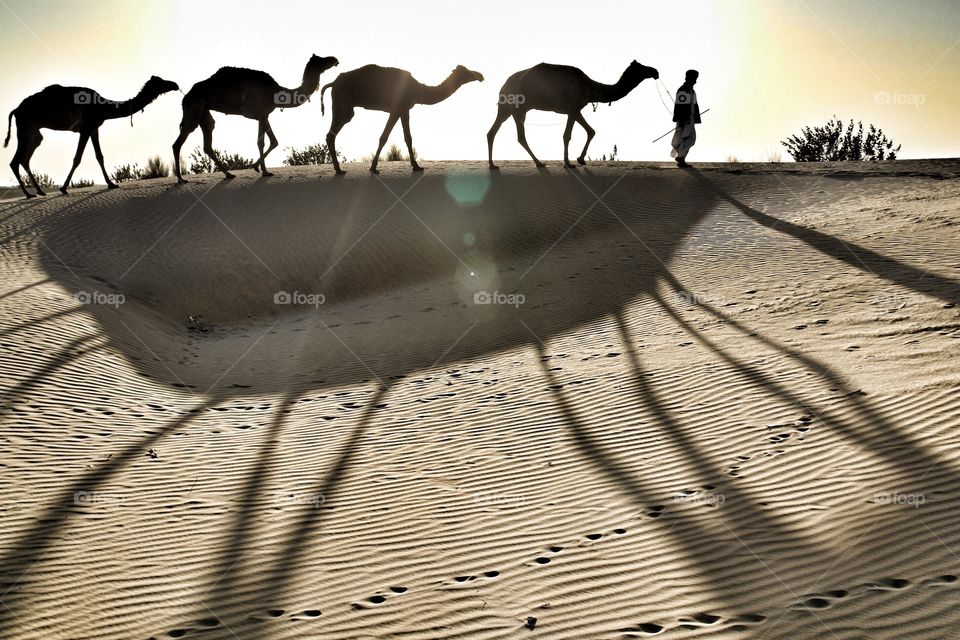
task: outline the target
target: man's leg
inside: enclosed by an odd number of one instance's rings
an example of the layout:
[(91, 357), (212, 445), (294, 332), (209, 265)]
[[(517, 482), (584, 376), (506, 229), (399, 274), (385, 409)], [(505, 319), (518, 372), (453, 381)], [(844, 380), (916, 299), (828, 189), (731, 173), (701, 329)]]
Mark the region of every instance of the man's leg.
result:
[(675, 154), (677, 165), (682, 168), (691, 166), (685, 160), (686, 157), (696, 140), (696, 134), (695, 127), (692, 123), (683, 127), (681, 134), (681, 139), (675, 149)]

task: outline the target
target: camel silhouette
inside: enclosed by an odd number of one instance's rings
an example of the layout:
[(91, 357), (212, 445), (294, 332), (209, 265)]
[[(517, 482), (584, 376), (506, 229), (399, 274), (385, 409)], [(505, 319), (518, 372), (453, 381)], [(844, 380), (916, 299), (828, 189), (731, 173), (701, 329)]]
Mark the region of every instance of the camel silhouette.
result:
[(353, 117), (356, 107), (388, 112), (389, 116), (370, 168), (371, 173), (380, 173), (377, 169), (380, 154), (398, 118), (401, 122), (413, 171), (422, 171), (414, 155), (409, 124), (409, 109), (418, 104), (435, 104), (448, 98), (462, 86), (472, 81), (483, 81), (483, 75), (459, 64), (441, 84), (434, 86), (425, 85), (416, 80), (409, 71), (370, 64), (342, 74), (334, 81), (324, 86), (321, 91), (321, 113), (324, 113), (323, 97), (328, 88), (332, 88), (332, 122), (326, 138), (337, 174), (344, 174), (336, 157), (335, 142), (337, 134)]
[[(92, 141), (96, 156), (108, 188), (117, 188), (106, 171), (99, 141), (98, 128), (107, 120), (131, 116), (144, 108), (162, 94), (180, 89), (175, 82), (152, 76), (132, 99), (124, 101), (108, 100), (92, 89), (81, 87), (66, 87), (59, 85), (51, 85), (23, 100), (8, 116), (8, 131), (3, 146), (8, 147), (11, 135), (11, 122), (15, 115), (17, 122), (17, 148), (10, 165), (26, 198), (46, 195), (37, 182), (29, 166), (30, 159), (44, 138), (39, 130), (43, 128), (61, 131), (74, 131), (81, 135), (70, 172), (59, 190), (65, 195), (73, 174), (80, 162), (88, 140)], [(24, 168), (36, 192), (32, 194), (28, 192), (18, 170), (20, 166)]]
[[(336, 58), (313, 55), (304, 68), (301, 85), (294, 89), (283, 88), (268, 74), (262, 71), (233, 67), (222, 67), (210, 77), (195, 84), (182, 100), (183, 116), (180, 126), (180, 133), (173, 145), (175, 173), (179, 183), (188, 182), (182, 176), (180, 166), (180, 149), (190, 134), (199, 126), (203, 135), (203, 149), (228, 180), (234, 177), (215, 154), (212, 145), (212, 134), (215, 123), (210, 111), (216, 111), (230, 115), (240, 115), (259, 122), (258, 141), (259, 157), (252, 167), (265, 176), (272, 176), (265, 166), (265, 158), (279, 144), (267, 118), (277, 108), (292, 108), (302, 105), (319, 88), (319, 77), (325, 71), (339, 64)], [(270, 138), (270, 146), (264, 151), (264, 135)]]
[(574, 122), (579, 123), (587, 133), (587, 140), (577, 162), (582, 165), (586, 164), (585, 155), (595, 132), (580, 113), (588, 103), (611, 102), (623, 98), (646, 78), (659, 79), (659, 72), (654, 68), (645, 66), (633, 60), (615, 84), (607, 85), (594, 81), (576, 67), (542, 63), (528, 69), (517, 72), (507, 79), (500, 91), (497, 116), (487, 135), (490, 169), (498, 169), (493, 160), (493, 143), (499, 129), (503, 122), (512, 116), (515, 120), (519, 142), (532, 158), (538, 168), (545, 166), (535, 155), (526, 141), (524, 121), (528, 110), (551, 111), (567, 115), (567, 122), (563, 133), (564, 147), (564, 166), (570, 168), (574, 167), (569, 160), (568, 149)]

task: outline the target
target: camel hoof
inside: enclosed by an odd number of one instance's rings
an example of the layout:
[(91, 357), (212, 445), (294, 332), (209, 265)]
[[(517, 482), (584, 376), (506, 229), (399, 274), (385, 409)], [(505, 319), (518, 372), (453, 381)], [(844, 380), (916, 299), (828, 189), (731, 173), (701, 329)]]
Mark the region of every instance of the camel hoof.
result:
[(116, 189), (120, 186), (114, 183), (108, 183), (107, 186), (108, 189)]
[(63, 195), (67, 195), (67, 189), (66, 187), (62, 187), (58, 189)]
[(262, 177), (272, 177), (275, 175), (272, 173), (268, 172), (264, 171), (266, 172), (262, 172)]
[(47, 194), (41, 190), (38, 190), (36, 195), (41, 196), (46, 196)]
[(25, 198), (28, 199), (32, 199), (36, 197), (38, 197), (34, 194), (26, 194)]
[(226, 173), (224, 177), (224, 180), (230, 180), (235, 178), (235, 175), (228, 173)]
[(575, 165), (572, 164), (568, 162), (565, 162), (564, 165), (565, 168), (576, 168)]
[(539, 169), (546, 168), (546, 166), (545, 164), (541, 162), (538, 162), (534, 165)]
[(187, 184), (190, 182), (185, 179), (179, 178), (177, 182), (179, 184)]
[(498, 166), (492, 163), (489, 163), (489, 169), (492, 171), (499, 171), (500, 169)]
[(338, 169), (335, 171), (336, 175), (341, 176), (345, 175), (348, 172), (345, 170)]
[(378, 169), (374, 168), (370, 168), (369, 171), (373, 174), (380, 174), (380, 172)]
[(586, 165), (586, 163), (585, 159), (581, 157), (577, 159), (578, 164), (582, 165)]

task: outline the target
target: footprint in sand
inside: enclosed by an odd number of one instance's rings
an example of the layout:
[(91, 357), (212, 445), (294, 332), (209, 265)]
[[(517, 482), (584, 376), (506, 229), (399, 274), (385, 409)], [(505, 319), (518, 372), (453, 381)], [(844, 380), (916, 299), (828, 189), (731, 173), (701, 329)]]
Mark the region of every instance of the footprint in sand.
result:
[(801, 609), (812, 610), (820, 610), (827, 609), (833, 606), (836, 601), (846, 598), (851, 594), (847, 590), (841, 589), (837, 589), (818, 594), (808, 594), (802, 602), (797, 607)]
[(873, 585), (873, 588), (879, 590), (901, 590), (910, 586), (910, 581), (906, 579), (896, 578), (886, 578)]
[(951, 574), (944, 574), (927, 579), (921, 582), (921, 586), (937, 587), (956, 584), (958, 581), (958, 576)]
[[(700, 612), (689, 617), (680, 618), (677, 622), (676, 628), (687, 630), (698, 630), (706, 628), (722, 628), (726, 631), (746, 632), (750, 627), (766, 621), (767, 617), (760, 614), (750, 613), (737, 615), (725, 620), (722, 616), (706, 612)], [(659, 634), (667, 629), (666, 627), (657, 623), (648, 622), (626, 629), (622, 629), (621, 633), (632, 636), (639, 636), (643, 637)]]
[[(368, 597), (364, 603), (355, 603), (351, 606), (354, 610), (367, 608), (371, 605), (380, 605), (387, 601), (388, 597), (382, 593), (378, 593)], [(398, 595), (407, 592), (409, 588), (402, 586), (392, 586), (388, 588), (390, 593)], [(459, 582), (460, 578), (456, 578)]]
[[(166, 635), (171, 638), (182, 638), (193, 632), (204, 631), (211, 629), (220, 625), (220, 620), (216, 617), (209, 617), (196, 622), (195, 627), (179, 628), (168, 631)], [(152, 636), (149, 640), (156, 640), (156, 638)]]

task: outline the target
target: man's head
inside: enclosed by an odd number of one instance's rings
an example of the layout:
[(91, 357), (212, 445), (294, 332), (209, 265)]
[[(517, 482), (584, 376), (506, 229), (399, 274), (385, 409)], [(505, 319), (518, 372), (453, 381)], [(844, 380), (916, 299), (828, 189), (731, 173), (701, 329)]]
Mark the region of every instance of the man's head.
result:
[(699, 75), (698, 71), (692, 69), (686, 71), (685, 78), (685, 82), (690, 85), (696, 84)]

